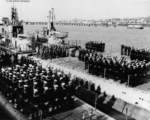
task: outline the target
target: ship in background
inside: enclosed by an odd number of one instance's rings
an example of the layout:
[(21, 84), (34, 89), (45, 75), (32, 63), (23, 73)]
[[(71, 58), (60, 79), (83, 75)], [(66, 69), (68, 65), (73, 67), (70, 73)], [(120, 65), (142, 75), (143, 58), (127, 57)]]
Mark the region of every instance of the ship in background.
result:
[[(44, 37), (43, 40), (45, 37), (48, 41), (46, 42), (49, 44), (60, 44), (64, 43), (64, 39), (68, 37), (68, 32), (61, 32), (57, 30), (56, 29), (54, 25), (55, 16), (54, 12), (54, 8), (52, 8), (49, 12), (48, 21), (48, 25), (47, 23), (48, 26), (44, 28), (43, 27), (43, 32), (42, 32)], [(40, 40), (42, 41), (42, 39)]]
[(56, 38), (61, 39), (66, 39), (64, 38), (68, 37), (68, 32), (63, 32), (57, 31), (55, 27), (54, 26), (55, 15), (54, 12), (54, 8), (52, 8), (49, 12), (49, 14), (48, 19), (49, 17), (48, 22), (48, 32), (49, 30), (48, 35), (52, 36), (50, 35), (54, 35)]
[(126, 27), (129, 29), (144, 29), (144, 26), (142, 25), (134, 24), (130, 24)]
[(18, 15), (17, 8), (14, 7), (14, 5), (11, 9), (11, 18), (8, 24), (3, 25), (1, 29), (2, 32), (1, 33), (3, 40), (1, 40), (1, 45), (3, 44), (5, 46), (9, 48), (15, 49), (17, 51), (23, 52), (28, 51), (32, 51), (32, 46), (33, 42), (31, 37), (36, 36), (36, 38), (34, 42), (36, 42), (47, 45), (52, 44), (57, 44), (62, 45), (64, 43), (64, 39), (68, 37), (68, 32), (63, 32), (57, 31), (55, 27), (54, 26), (55, 15), (54, 14), (54, 8), (53, 8), (49, 11), (48, 22), (48, 26), (44, 28), (43, 29), (42, 34), (37, 34), (37, 37), (36, 35), (30, 36), (26, 34), (24, 34), (24, 26), (23, 21), (20, 21)]

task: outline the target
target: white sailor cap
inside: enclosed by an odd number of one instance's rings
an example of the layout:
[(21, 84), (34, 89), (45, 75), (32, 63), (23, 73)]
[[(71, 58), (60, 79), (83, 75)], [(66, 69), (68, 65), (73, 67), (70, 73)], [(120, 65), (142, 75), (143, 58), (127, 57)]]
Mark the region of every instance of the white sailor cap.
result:
[(57, 75), (61, 75), (61, 72), (58, 72)]
[(24, 77), (26, 75), (22, 74), (21, 73), (21, 77)]
[(47, 81), (44, 81), (44, 84), (47, 84)]
[(39, 83), (35, 82), (34, 81), (34, 85), (37, 85)]
[(27, 78), (26, 80), (25, 78), (24, 82), (28, 82)]
[(17, 76), (13, 75), (13, 79), (14, 78)]
[(33, 65), (31, 64), (29, 64), (29, 67), (33, 67)]
[(9, 75), (12, 75), (12, 73), (9, 73)]
[(58, 85), (56, 84), (55, 83), (54, 88), (58, 88)]
[(55, 77), (54, 73), (52, 76), (53, 77)]
[(60, 77), (60, 81), (63, 80), (63, 77)]
[(26, 74), (26, 71), (24, 71), (23, 74)]
[(24, 82), (21, 80), (19, 80), (19, 83)]
[(25, 84), (24, 83), (24, 88), (27, 88), (29, 86)]
[(54, 83), (57, 82), (57, 79), (54, 79)]
[(0, 70), (3, 72), (6, 70), (3, 68)]
[(38, 89), (33, 89), (34, 94), (35, 93), (38, 92)]
[(44, 87), (44, 90), (48, 90), (48, 87)]
[(16, 65), (16, 67), (20, 67), (20, 65)]
[(12, 68), (10, 67), (8, 67), (8, 70), (12, 70)]
[(38, 73), (36, 73), (35, 76), (38, 76)]
[(61, 84), (62, 87), (66, 85), (65, 84), (63, 81)]
[(73, 83), (70, 81), (67, 83), (70, 85)]
[(32, 76), (32, 73), (29, 73), (29, 76)]

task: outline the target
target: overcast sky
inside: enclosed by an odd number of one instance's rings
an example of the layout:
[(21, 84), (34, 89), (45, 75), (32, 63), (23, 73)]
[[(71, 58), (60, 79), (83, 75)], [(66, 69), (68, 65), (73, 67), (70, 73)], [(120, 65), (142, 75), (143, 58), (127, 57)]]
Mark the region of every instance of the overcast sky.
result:
[[(56, 18), (57, 20), (64, 19), (71, 19), (75, 18), (88, 19), (97, 19), (112, 18), (116, 18), (135, 17), (139, 17), (150, 16), (150, 0), (30, 0), (30, 2), (26, 3), (15, 3), (15, 5), (18, 9), (19, 11), (19, 15), (20, 19), (26, 20), (41, 21), (46, 21), (47, 19), (48, 11), (53, 7), (55, 10)], [(12, 3), (8, 3), (7, 0), (0, 0), (0, 17), (7, 16), (11, 17), (10, 16), (10, 9), (12, 5)]]

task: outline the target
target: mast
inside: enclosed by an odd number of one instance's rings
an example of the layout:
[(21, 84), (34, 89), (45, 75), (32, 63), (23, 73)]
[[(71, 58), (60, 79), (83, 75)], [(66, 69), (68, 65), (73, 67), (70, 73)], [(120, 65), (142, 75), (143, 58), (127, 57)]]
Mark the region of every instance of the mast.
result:
[(19, 21), (17, 10), (15, 7), (12, 7), (11, 12), (11, 24), (13, 25), (17, 25)]
[(50, 24), (51, 26), (50, 31), (56, 31), (55, 27), (54, 26), (54, 18), (55, 20), (54, 8), (52, 8), (51, 11), (51, 19)]
[(11, 11), (11, 27), (10, 25), (11, 31), (11, 36), (16, 37), (17, 37), (18, 34), (22, 34), (23, 32), (23, 26), (19, 20), (18, 15), (17, 8), (15, 8), (15, 4), (14, 6), (15, 2), (29, 2), (29, 0), (7, 0), (7, 2), (12, 2), (13, 6), (12, 4)]
[(59, 38), (63, 39), (67, 37), (68, 35), (68, 33), (59, 32), (57, 31), (56, 33), (56, 28), (54, 26), (55, 15), (54, 12), (54, 8), (50, 8), (52, 9), (49, 11), (48, 19), (48, 23), (47, 26), (48, 24), (47, 29), (47, 35), (49, 35), (52, 36), (50, 35), (57, 37), (55, 38)]
[(51, 10), (49, 11), (48, 22), (48, 26), (47, 27), (49, 31), (50, 29), (51, 17)]
[(19, 20), (17, 10), (15, 7), (15, 3), (18, 2), (25, 2), (23, 3), (31, 1), (29, 0), (6, 0), (7, 2), (11, 2), (12, 3), (11, 12), (11, 24), (14, 25), (18, 24), (19, 22)]

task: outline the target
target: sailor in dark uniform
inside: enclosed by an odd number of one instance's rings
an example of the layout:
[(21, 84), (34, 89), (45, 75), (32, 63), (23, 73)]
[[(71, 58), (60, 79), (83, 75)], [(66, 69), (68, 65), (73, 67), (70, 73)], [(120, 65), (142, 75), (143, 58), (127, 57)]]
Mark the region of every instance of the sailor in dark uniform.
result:
[(107, 96), (107, 95), (104, 91), (103, 94), (99, 96), (98, 95), (97, 102), (97, 106), (98, 108), (102, 108), (103, 107), (103, 103), (105, 99)]
[[(60, 90), (59, 92), (59, 87), (56, 83), (54, 86), (54, 91), (52, 92), (55, 93), (55, 97), (54, 96), (53, 103), (54, 103), (53, 106), (53, 110), (55, 111), (59, 110), (58, 109), (59, 100), (58, 102), (59, 98), (60, 92), (59, 94)], [(53, 95), (54, 95), (54, 94), (53, 94)]]

